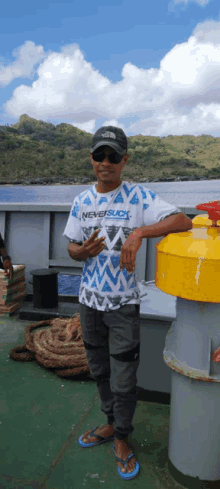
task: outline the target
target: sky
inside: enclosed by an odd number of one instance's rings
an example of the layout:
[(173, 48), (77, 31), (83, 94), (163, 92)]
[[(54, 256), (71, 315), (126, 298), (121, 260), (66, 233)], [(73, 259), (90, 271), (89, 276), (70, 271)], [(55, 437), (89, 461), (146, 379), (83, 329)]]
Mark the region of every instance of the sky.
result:
[(51, 122), (56, 125), (65, 122), (93, 134), (101, 126), (114, 125), (122, 128), (128, 136), (140, 134), (163, 137), (170, 135), (200, 135), (205, 133), (220, 138), (220, 4), (219, 0), (72, 0), (55, 0), (21, 1), (9, 0), (1, 4), (0, 33), (0, 125), (14, 125), (22, 114), (26, 114), (36, 119)]

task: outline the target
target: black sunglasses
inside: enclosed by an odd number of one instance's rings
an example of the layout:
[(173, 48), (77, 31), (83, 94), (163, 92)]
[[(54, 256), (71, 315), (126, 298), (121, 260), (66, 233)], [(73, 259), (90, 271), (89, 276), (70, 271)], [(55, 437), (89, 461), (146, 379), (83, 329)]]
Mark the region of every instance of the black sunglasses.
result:
[(94, 161), (98, 162), (102, 162), (105, 159), (106, 155), (110, 163), (116, 164), (120, 162), (122, 162), (121, 161), (125, 155), (121, 155), (118, 153), (117, 152), (113, 153), (105, 153), (105, 151), (99, 151), (95, 150), (92, 154), (92, 157)]

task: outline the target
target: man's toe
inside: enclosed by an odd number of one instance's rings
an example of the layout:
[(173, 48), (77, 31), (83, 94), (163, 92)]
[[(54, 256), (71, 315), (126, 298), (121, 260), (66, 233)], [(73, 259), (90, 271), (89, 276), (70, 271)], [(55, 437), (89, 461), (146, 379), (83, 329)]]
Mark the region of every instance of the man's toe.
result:
[(135, 470), (136, 463), (135, 459), (132, 459), (128, 465), (128, 472), (130, 473), (134, 471), (132, 470)]
[(122, 463), (118, 462), (118, 466), (121, 472), (125, 473), (127, 469), (126, 469)]

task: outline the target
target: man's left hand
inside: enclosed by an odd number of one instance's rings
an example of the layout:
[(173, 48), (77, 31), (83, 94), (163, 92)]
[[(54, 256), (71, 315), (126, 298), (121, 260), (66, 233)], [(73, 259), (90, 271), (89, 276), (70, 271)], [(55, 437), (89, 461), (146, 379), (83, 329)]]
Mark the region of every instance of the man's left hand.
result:
[(142, 243), (141, 230), (140, 228), (136, 228), (130, 235), (127, 239), (122, 247), (121, 251), (120, 262), (120, 268), (122, 271), (125, 267), (129, 273), (130, 273), (134, 272), (136, 265), (136, 255)]
[(12, 280), (13, 274), (13, 267), (10, 260), (8, 259), (7, 259), (3, 261), (4, 275), (8, 276), (10, 280), (11, 278)]

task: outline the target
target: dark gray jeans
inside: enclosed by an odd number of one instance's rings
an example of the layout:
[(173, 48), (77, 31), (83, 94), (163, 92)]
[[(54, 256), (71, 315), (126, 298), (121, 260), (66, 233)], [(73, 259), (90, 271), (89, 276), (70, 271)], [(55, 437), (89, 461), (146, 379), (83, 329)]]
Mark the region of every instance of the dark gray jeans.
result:
[(86, 353), (92, 377), (96, 381), (101, 400), (101, 410), (106, 414), (109, 424), (113, 424), (116, 438), (122, 439), (128, 436), (133, 430), (132, 421), (135, 410), (137, 399), (137, 383), (136, 374), (139, 363), (140, 339), (140, 321), (139, 317), (140, 305), (128, 304), (116, 310), (106, 312), (94, 309), (80, 303), (80, 316), (82, 331)]

